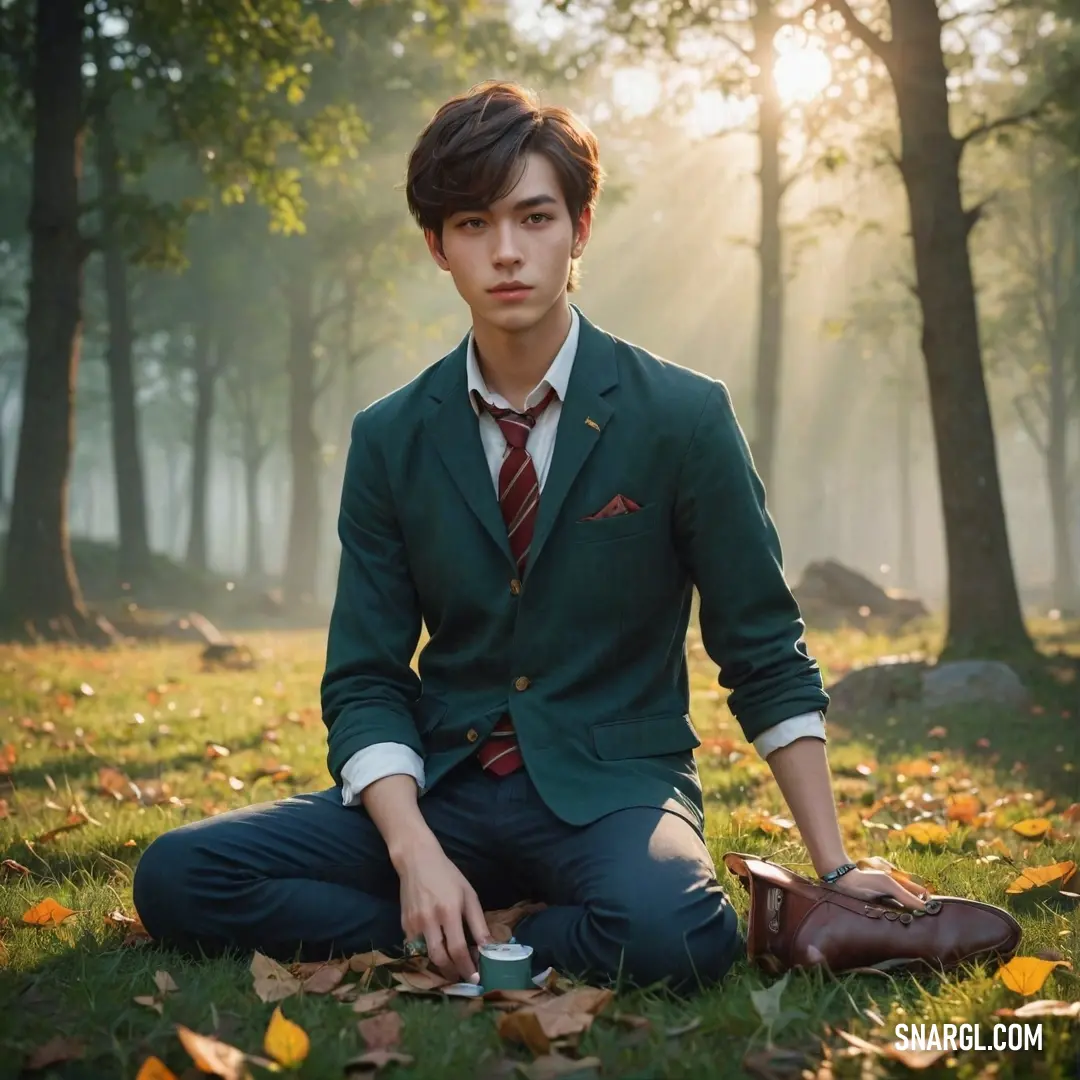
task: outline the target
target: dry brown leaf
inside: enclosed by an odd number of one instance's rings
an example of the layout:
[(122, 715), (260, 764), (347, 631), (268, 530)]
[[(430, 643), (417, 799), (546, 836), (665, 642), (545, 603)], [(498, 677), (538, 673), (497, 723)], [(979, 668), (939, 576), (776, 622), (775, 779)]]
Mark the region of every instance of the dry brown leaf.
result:
[(353, 1011), (360, 1014), (378, 1011), (387, 1007), (399, 993), (394, 988), (386, 988), (359, 995), (352, 1004)]
[(398, 1012), (384, 1011), (357, 1022), (358, 1030), (368, 1050), (389, 1050), (400, 1044), (404, 1019)]
[(1038, 992), (1054, 969), (1060, 966), (1071, 968), (1069, 961), (1057, 960), (1048, 960), (1031, 956), (1016, 956), (998, 969), (996, 975), (1009, 989), (1022, 995), (1027, 996)]
[(25, 866), (12, 859), (4, 859), (0, 866), (4, 872), (18, 874), (24, 876), (29, 876), (30, 870)]
[(399, 1064), (406, 1067), (412, 1065), (414, 1060), (412, 1056), (400, 1052), (387, 1050), (370, 1050), (346, 1062), (345, 1066), (346, 1076), (356, 1076), (372, 1074), (391, 1064)]
[(111, 796), (118, 801), (130, 800), (137, 801), (140, 797), (140, 792), (137, 786), (120, 770), (111, 766), (104, 766), (98, 770), (98, 786), (103, 793)]
[(583, 1074), (586, 1070), (600, 1070), (602, 1066), (601, 1058), (593, 1056), (577, 1059), (566, 1057), (557, 1053), (539, 1056), (532, 1062), (520, 1068), (520, 1073), (528, 1080), (554, 1080), (571, 1075), (576, 1076)]
[(599, 1014), (615, 996), (612, 990), (589, 987), (583, 987), (532, 1006), (527, 1006), (502, 1016), (498, 1024), (499, 1035), (509, 1041), (521, 1041), (536, 1055), (548, 1053), (554, 1040), (583, 1033), (590, 1027), (595, 1016)]
[(10, 810), (8, 802), (6, 798), (0, 798), (0, 819), (7, 819), (10, 815)]
[(361, 974), (380, 966), (397, 963), (395, 959), (379, 951), (373, 951), (354, 955), (349, 958), (349, 967), (352, 972)]
[(24, 1064), (24, 1068), (31, 1071), (44, 1069), (49, 1066), (63, 1062), (81, 1059), (85, 1054), (86, 1049), (84, 1040), (74, 1037), (56, 1035), (47, 1042), (31, 1051)]
[(210, 759), (221, 758), (230, 756), (231, 751), (226, 747), (220, 744), (209, 743), (206, 747), (205, 752), (205, 758)]
[(74, 813), (69, 816), (65, 824), (44, 832), (35, 839), (34, 843), (45, 843), (50, 842), (60, 835), (82, 827), (89, 823), (89, 818), (84, 814)]
[(250, 967), (254, 980), (254, 990), (261, 1000), (267, 1003), (274, 1003), (299, 992), (302, 983), (279, 963), (261, 953), (255, 951)]
[(164, 1007), (163, 1002), (157, 995), (139, 995), (132, 998), (135, 1003), (152, 1009), (160, 1015), (163, 1015)]
[(178, 992), (179, 988), (175, 981), (169, 973), (162, 970), (157, 970), (154, 976), (154, 982), (160, 994), (164, 995), (169, 993)]
[(553, 995), (543, 988), (534, 988), (530, 989), (498, 989), (486, 992), (482, 996), (482, 1000), (498, 1008), (516, 1008), (523, 1005), (529, 1005), (538, 1003), (544, 1000), (550, 1000)]
[(982, 804), (978, 797), (968, 793), (949, 796), (946, 800), (946, 817), (950, 820), (955, 820), (965, 824), (972, 824), (982, 811)]
[(124, 929), (129, 929), (133, 932), (141, 929), (145, 932), (140, 919), (136, 916), (129, 916), (118, 908), (104, 916), (104, 921), (111, 926)]
[(22, 917), (22, 921), (30, 925), (45, 927), (52, 926), (58, 926), (68, 918), (75, 914), (74, 910), (64, 907), (51, 897), (45, 899), (25, 912)]
[(178, 1023), (175, 1027), (179, 1039), (196, 1066), (204, 1072), (218, 1075), (223, 1080), (243, 1080), (245, 1055), (241, 1050), (212, 1037), (199, 1034)]
[(864, 1054), (871, 1054), (896, 1060), (913, 1070), (925, 1069), (934, 1064), (949, 1052), (945, 1050), (932, 1050), (898, 1049), (889, 1043), (883, 1044), (872, 1043), (848, 1032), (837, 1030), (837, 1034), (843, 1038), (856, 1050)]
[(320, 995), (332, 993), (344, 980), (345, 971), (342, 967), (331, 964), (325, 964), (303, 980), (302, 988), (305, 993)]
[(525, 916), (545, 909), (547, 905), (541, 902), (521, 901), (509, 908), (485, 911), (484, 915), (490, 932), (494, 940), (499, 943), (505, 943), (509, 941), (518, 922)]
[(452, 980), (446, 978), (434, 970), (405, 970), (391, 972), (392, 977), (404, 989), (421, 992), (433, 992), (451, 984)]

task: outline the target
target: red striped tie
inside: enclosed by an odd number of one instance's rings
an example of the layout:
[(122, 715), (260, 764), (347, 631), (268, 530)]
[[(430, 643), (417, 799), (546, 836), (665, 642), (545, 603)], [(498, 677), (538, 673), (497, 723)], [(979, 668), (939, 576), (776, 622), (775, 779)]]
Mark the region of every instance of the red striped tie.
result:
[[(478, 408), (489, 413), (497, 422), (506, 440), (506, 446), (498, 480), (499, 502), (519, 576), (523, 576), (533, 535), (540, 494), (538, 480), (531, 456), (525, 448), (528, 436), (540, 415), (557, 396), (553, 387), (538, 404), (521, 413), (492, 406), (474, 391), (474, 395)], [(510, 718), (507, 714), (499, 721), (488, 740), (480, 747), (477, 756), (482, 766), (499, 776), (505, 776), (520, 768), (524, 763)]]

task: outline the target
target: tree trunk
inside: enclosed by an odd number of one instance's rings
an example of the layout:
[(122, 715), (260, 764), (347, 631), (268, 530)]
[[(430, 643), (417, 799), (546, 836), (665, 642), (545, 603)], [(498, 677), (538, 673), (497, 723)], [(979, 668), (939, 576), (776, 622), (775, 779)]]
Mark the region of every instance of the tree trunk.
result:
[(923, 344), (937, 454), (948, 567), (948, 628), (943, 656), (1031, 655), (1033, 648), (1022, 618), (1008, 540), (998, 472), (995, 441), (983, 371), (968, 241), (972, 218), (963, 210), (959, 171), (962, 144), (950, 132), (946, 71), (941, 45), (942, 25), (935, 0), (890, 0), (894, 60), (892, 70), (901, 127), (901, 170), (908, 199), (914, 249), (917, 289), (923, 313)]
[(1054, 564), (1053, 587), (1054, 605), (1064, 613), (1073, 613), (1078, 605), (1078, 586), (1072, 557), (1069, 521), (1068, 448), (1068, 413), (1066, 369), (1066, 349), (1063, 334), (1058, 334), (1050, 353), (1048, 429), (1046, 447), (1047, 480), (1051, 514)]
[(99, 637), (101, 633), (87, 616), (71, 555), (67, 505), (74, 436), (74, 398), (81, 334), (81, 299), (84, 244), (79, 231), (79, 185), (81, 174), (83, 130), (82, 42), (85, 6), (78, 0), (54, 0), (36, 5), (33, 89), (35, 107), (32, 159), (32, 193), (29, 226), (31, 242), (29, 301), (26, 323), (27, 360), (11, 519), (4, 566), (3, 620), (10, 632)]
[(138, 432), (139, 428), (132, 355), (134, 338), (129, 302), (127, 263), (119, 230), (118, 205), (122, 190), (115, 134), (107, 102), (99, 103), (96, 118), (96, 149), (103, 202), (102, 233), (105, 290), (109, 333), (107, 354), (112, 424), (112, 445), (119, 527), (118, 576), (120, 581), (136, 584), (145, 582), (151, 575), (143, 462)]
[(320, 504), (320, 444), (314, 429), (315, 379), (313, 349), (316, 329), (311, 281), (301, 273), (295, 273), (289, 287), (288, 302), (290, 325), (288, 365), (289, 389), (289, 437), (291, 468), (291, 506), (283, 585), (284, 603), (289, 606), (310, 604), (314, 601), (316, 589)]
[(244, 475), (246, 518), (246, 537), (245, 578), (254, 581), (260, 581), (265, 577), (259, 499), (259, 477), (261, 469), (261, 454), (244, 456)]
[(208, 567), (207, 521), (207, 503), (209, 492), (210, 444), (210, 427), (213, 413), (215, 380), (212, 359), (211, 327), (208, 320), (203, 320), (197, 328), (194, 355), (196, 397), (191, 447), (192, 459), (190, 482), (190, 515), (186, 562), (195, 569), (204, 570)]
[(916, 589), (915, 518), (915, 506), (912, 477), (913, 469), (913, 451), (912, 428), (913, 413), (912, 390), (906, 378), (902, 378), (897, 397), (897, 433), (899, 524), (899, 548), (897, 568), (897, 583), (903, 589), (912, 591)]
[(759, 291), (754, 403), (754, 433), (752, 449), (755, 464), (767, 491), (771, 491), (774, 478), (780, 398), (783, 322), (783, 255), (780, 216), (784, 186), (781, 177), (780, 143), (782, 131), (782, 107), (774, 83), (775, 49), (774, 40), (778, 27), (771, 0), (759, 0), (752, 18), (755, 63), (758, 69), (754, 82), (758, 110), (759, 186), (760, 208), (758, 252), (759, 258)]

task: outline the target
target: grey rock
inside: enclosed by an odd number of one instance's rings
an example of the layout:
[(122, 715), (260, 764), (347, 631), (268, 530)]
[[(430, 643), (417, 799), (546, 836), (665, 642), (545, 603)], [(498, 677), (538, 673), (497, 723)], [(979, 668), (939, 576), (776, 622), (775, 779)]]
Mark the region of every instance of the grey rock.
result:
[(1027, 688), (1014, 670), (1002, 661), (970, 660), (946, 663), (927, 668), (922, 674), (922, 703), (929, 710), (958, 705), (980, 703), (1015, 708), (1027, 708), (1032, 698)]

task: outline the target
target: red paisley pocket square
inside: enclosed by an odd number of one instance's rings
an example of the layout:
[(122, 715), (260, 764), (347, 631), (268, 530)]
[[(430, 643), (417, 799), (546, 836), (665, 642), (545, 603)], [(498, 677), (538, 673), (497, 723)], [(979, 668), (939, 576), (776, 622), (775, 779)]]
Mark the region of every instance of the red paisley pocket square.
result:
[(584, 521), (592, 521), (632, 513), (642, 509), (637, 503), (622, 494), (617, 494), (599, 511), (579, 520)]

